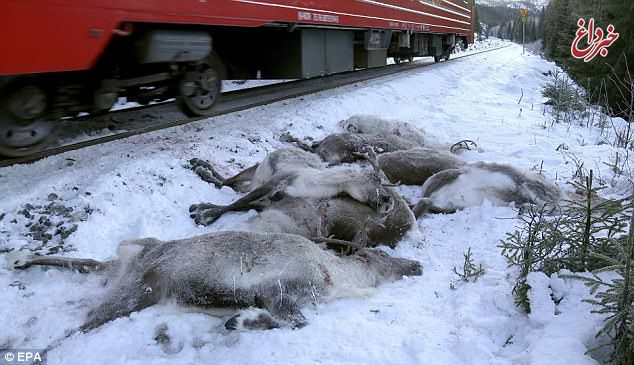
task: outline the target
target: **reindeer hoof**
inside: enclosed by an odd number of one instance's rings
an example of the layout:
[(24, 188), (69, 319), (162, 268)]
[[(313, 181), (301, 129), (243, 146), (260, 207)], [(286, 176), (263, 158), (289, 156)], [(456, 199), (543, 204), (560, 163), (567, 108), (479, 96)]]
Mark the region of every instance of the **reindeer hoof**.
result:
[(198, 166), (200, 166), (201, 159), (195, 158), (193, 158), (189, 160), (189, 162), (192, 166), (194, 168)]
[(23, 249), (19, 250), (17, 249), (9, 252), (5, 255), (5, 260), (8, 267), (13, 270), (19, 270), (24, 269), (28, 266), (29, 255), (32, 253), (28, 250)]
[(266, 310), (252, 308), (246, 310), (240, 311), (240, 313), (229, 319), (225, 324), (225, 328), (228, 330), (244, 331), (249, 330), (267, 330), (281, 327), (275, 320)]
[(281, 134), (279, 138), (280, 143), (281, 142), (284, 142), (289, 143), (294, 141), (293, 137), (291, 136), (289, 132), (284, 132), (286, 133)]
[(199, 204), (195, 204), (190, 206), (189, 210), (190, 214), (190, 218), (194, 219), (195, 223), (198, 225), (202, 225), (206, 226), (211, 224), (217, 220), (224, 212), (224, 207), (208, 203), (203, 203)]
[(193, 158), (188, 162), (192, 165), (192, 169), (195, 170), (197, 167), (201, 167), (207, 169), (213, 168), (211, 164), (208, 162), (202, 159), (197, 158)]
[(198, 204), (194, 204), (189, 207), (189, 212), (192, 213), (197, 213), (200, 211), (216, 207), (218, 206), (210, 203), (200, 203)]

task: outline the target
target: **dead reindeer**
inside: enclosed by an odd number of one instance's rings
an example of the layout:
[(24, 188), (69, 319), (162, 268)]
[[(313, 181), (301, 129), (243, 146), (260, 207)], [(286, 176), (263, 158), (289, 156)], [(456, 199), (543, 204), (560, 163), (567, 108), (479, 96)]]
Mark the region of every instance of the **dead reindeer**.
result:
[(322, 159), (330, 165), (353, 162), (360, 158), (355, 154), (367, 147), (372, 147), (378, 153), (383, 153), (395, 151), (413, 149), (411, 148), (420, 147), (419, 143), (405, 139), (393, 134), (365, 134), (343, 133), (329, 135), (322, 140), (309, 145), (297, 138), (287, 133), (280, 137), (280, 141), (294, 143), (299, 147), (307, 151), (318, 154)]
[(339, 197), (316, 199), (295, 198), (287, 197), (269, 204), (257, 214), (235, 228), (251, 231), (288, 233), (300, 235), (319, 243), (326, 243), (330, 248), (339, 249), (358, 249), (364, 247), (374, 247), (378, 245), (387, 245), (393, 248), (410, 229), (416, 226), (416, 220), (406, 201), (391, 188), (386, 188), (394, 202), (394, 206), (388, 213), (380, 213), (373, 209), (352, 199), (345, 197)]
[(341, 297), (360, 296), (369, 288), (398, 280), (405, 276), (422, 275), (422, 267), (417, 261), (392, 257), (380, 250), (361, 249), (349, 256), (338, 256), (297, 235), (229, 231), (215, 233), (179, 240), (165, 241), (149, 238), (121, 242), (118, 252), (118, 259), (106, 262), (50, 256), (45, 258), (29, 255), (6, 255), (11, 267), (24, 268), (35, 265), (46, 265), (95, 270), (108, 277), (111, 288), (104, 302), (90, 312), (80, 331), (89, 331), (117, 318), (162, 302), (172, 302), (211, 311), (219, 315), (228, 309), (234, 314), (224, 325), (230, 330), (265, 329), (285, 327), (297, 328), (308, 324), (299, 307), (312, 302), (322, 302)]
[(446, 146), (433, 136), (418, 128), (409, 123), (395, 120), (384, 119), (371, 115), (355, 115), (345, 120), (339, 121), (339, 126), (346, 132), (355, 134), (378, 135), (385, 135), (392, 134), (402, 138), (416, 143), (418, 147), (422, 147), (439, 150), (443, 150), (448, 148), (451, 153), (457, 153), (462, 150), (470, 150), (477, 146), (472, 140), (463, 140), (450, 146)]
[[(348, 198), (339, 197), (310, 202), (304, 201), (291, 202), (290, 206), (282, 203), (272, 205), (255, 219), (248, 222), (260, 229), (270, 229), (274, 227), (262, 227), (262, 222), (268, 222), (269, 226), (274, 226), (283, 221), (288, 228), (289, 218), (296, 223), (296, 227), (302, 227), (304, 233), (314, 241), (348, 248), (354, 248), (360, 244), (364, 247), (382, 244), (394, 247), (412, 227), (416, 226), (416, 219), (407, 203), (395, 190), (390, 187), (385, 175), (376, 162), (376, 154), (372, 147), (365, 147), (362, 152), (355, 153), (357, 157), (367, 159), (374, 168), (374, 175), (379, 178), (394, 203), (393, 208), (386, 212), (379, 212)], [(323, 231), (327, 232), (327, 238), (322, 235)], [(276, 218), (268, 219), (271, 215)], [(346, 244), (351, 241), (353, 245)]]
[(223, 179), (208, 162), (198, 159), (190, 160), (196, 172), (203, 180), (214, 183), (219, 187), (228, 185), (239, 190), (245, 187), (254, 188), (246, 196), (227, 206), (220, 206), (208, 203), (195, 204), (190, 207), (191, 216), (197, 224), (209, 225), (226, 212), (256, 209), (262, 209), (273, 200), (278, 200), (285, 196), (316, 199), (332, 197), (342, 194), (349, 196), (381, 213), (385, 213), (391, 210), (394, 204), (393, 199), (381, 184), (380, 178), (372, 174), (350, 170), (325, 170), (322, 161), (315, 155), (297, 148), (284, 148), (273, 152), (266, 156), (262, 163), (253, 166), (228, 179)]
[(290, 170), (289, 172), (277, 172), (265, 183), (251, 191), (243, 197), (226, 206), (220, 206), (209, 203), (194, 204), (189, 209), (191, 217), (195, 220), (196, 224), (209, 225), (225, 213), (232, 211), (247, 211), (253, 209), (262, 209), (272, 201), (279, 200), (285, 196), (312, 199), (328, 198), (342, 195), (347, 196), (369, 207), (379, 213), (388, 213), (394, 206), (394, 200), (391, 195), (383, 185), (381, 180), (376, 174), (348, 169), (342, 170), (324, 170), (312, 168)]
[(542, 205), (547, 204), (558, 205), (564, 197), (563, 191), (559, 187), (534, 173), (520, 170), (505, 164), (479, 162), (459, 168), (442, 171), (430, 177), (423, 185), (422, 190), (423, 197), (412, 210), (417, 218), (426, 212), (437, 213), (450, 213), (468, 207), (481, 205), (485, 199), (496, 205), (501, 206), (513, 203), (521, 206), (527, 204)]
[[(351, 198), (342, 196), (319, 198), (312, 198), (285, 196), (278, 200), (270, 199), (263, 202), (256, 201), (250, 204), (250, 208), (258, 210), (259, 214), (236, 228), (240, 229), (254, 231), (288, 233), (300, 235), (317, 242), (329, 244), (331, 248), (338, 246), (357, 249), (361, 247), (372, 246), (383, 244), (394, 247), (410, 229), (416, 225), (416, 220), (405, 200), (390, 187), (386, 184), (382, 184), (393, 203), (391, 209), (376, 209)], [(380, 169), (374, 163), (375, 169), (374, 175), (380, 183), (385, 177)], [(369, 151), (358, 156), (369, 159), (377, 157), (370, 148)]]
[(353, 115), (347, 119), (339, 122), (339, 126), (347, 133), (360, 134), (393, 134), (403, 138), (417, 143), (419, 147), (440, 148), (441, 144), (435, 137), (428, 134), (424, 131), (414, 126), (410, 123), (380, 118), (372, 115)]
[(324, 236), (337, 238), (346, 241), (359, 242), (368, 246), (386, 245), (394, 248), (407, 232), (417, 226), (416, 219), (406, 201), (392, 188), (387, 188), (391, 195), (394, 202), (394, 208), (385, 214), (381, 214), (349, 198), (339, 198), (330, 200), (321, 212), (325, 218), (322, 230), (318, 233), (317, 238), (325, 232)]
[(250, 167), (229, 178), (225, 178), (218, 173), (214, 168), (211, 163), (201, 159), (195, 158), (189, 161), (193, 170), (205, 181), (213, 184), (217, 187), (227, 186), (236, 191), (247, 192), (263, 185), (279, 172), (288, 172), (305, 168), (324, 169), (323, 163), (319, 157), (311, 153), (298, 148), (282, 148), (269, 153), (261, 162)]
[(415, 148), (408, 150), (390, 152), (378, 155), (376, 159), (378, 165), (390, 182), (408, 185), (423, 185), (428, 178), (437, 173), (444, 170), (460, 168), (466, 164), (454, 155), (449, 153), (427, 148)]

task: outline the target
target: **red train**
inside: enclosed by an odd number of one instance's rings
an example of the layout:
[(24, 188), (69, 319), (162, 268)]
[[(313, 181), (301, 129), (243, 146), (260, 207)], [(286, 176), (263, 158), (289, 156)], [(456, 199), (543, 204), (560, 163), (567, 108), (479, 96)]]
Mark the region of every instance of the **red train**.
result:
[(191, 116), (208, 114), (219, 96), (221, 79), (278, 78), (306, 78), (363, 68), (385, 65), (387, 57), (393, 57), (397, 62), (417, 56), (433, 56), (436, 61), (447, 57), (456, 44), (473, 42), (473, 0), (323, 0), (109, 0), (0, 0), (0, 155), (13, 156), (26, 155), (44, 147), (51, 139), (60, 118), (82, 112), (108, 111), (120, 96), (142, 103), (175, 97), (182, 110)]

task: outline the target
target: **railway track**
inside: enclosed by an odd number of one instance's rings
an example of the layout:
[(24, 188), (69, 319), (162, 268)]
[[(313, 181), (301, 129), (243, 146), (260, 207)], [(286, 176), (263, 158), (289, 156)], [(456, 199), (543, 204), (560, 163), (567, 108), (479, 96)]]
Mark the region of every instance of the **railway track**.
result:
[[(0, 167), (33, 162), (43, 158), (86, 147), (105, 143), (133, 136), (181, 125), (216, 116), (226, 114), (334, 88), (435, 65), (435, 63), (417, 61), (408, 63), (391, 65), (378, 68), (366, 69), (311, 79), (293, 81), (223, 93), (216, 105), (212, 114), (208, 116), (191, 118), (183, 116), (174, 103), (164, 103), (115, 111), (101, 115), (81, 117), (65, 120), (61, 124), (58, 144), (44, 150), (25, 157), (4, 159), (0, 159)], [(468, 57), (474, 56), (508, 47), (509, 45), (487, 49), (454, 58), (443, 62), (453, 62)]]

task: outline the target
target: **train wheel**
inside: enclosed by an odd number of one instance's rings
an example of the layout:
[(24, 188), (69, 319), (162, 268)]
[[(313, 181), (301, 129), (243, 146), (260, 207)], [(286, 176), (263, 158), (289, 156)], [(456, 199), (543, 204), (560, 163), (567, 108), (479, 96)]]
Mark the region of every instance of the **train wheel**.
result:
[(434, 62), (436, 63), (440, 62), (441, 58), (441, 56), (434, 56)]
[(398, 56), (395, 56), (393, 57), (395, 64), (399, 64), (401, 63), (403, 59), (402, 58)]
[(33, 85), (23, 85), (8, 90), (2, 99), (0, 106), (0, 156), (19, 157), (26, 156), (42, 150), (55, 138), (58, 124), (54, 121), (49, 121), (44, 118), (48, 105), (47, 95), (38, 87)]
[(203, 116), (211, 114), (213, 105), (215, 104), (220, 94), (221, 86), (221, 78), (214, 62), (206, 61), (195, 65), (186, 72), (178, 84), (178, 94), (177, 101), (180, 108), (187, 116)]

